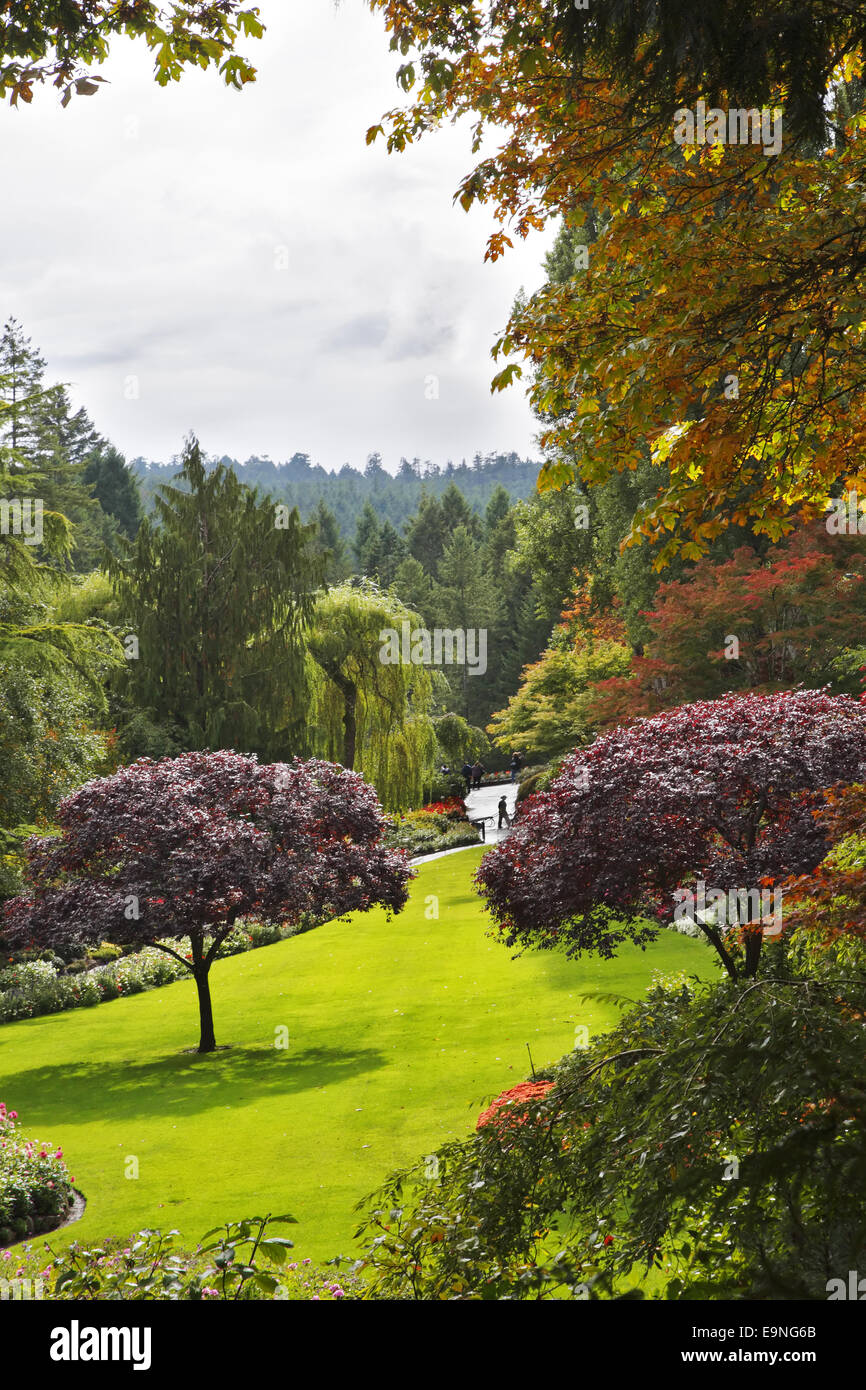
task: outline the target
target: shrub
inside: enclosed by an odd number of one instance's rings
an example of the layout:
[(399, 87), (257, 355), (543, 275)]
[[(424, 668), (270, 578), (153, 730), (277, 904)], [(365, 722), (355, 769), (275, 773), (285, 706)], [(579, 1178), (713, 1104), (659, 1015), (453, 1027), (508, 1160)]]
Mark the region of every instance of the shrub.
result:
[(117, 959), (121, 957), (123, 953), (121, 948), (108, 942), (104, 942), (99, 945), (91, 948), (88, 953), (92, 960), (105, 962)]
[(274, 1234), (270, 1227), (292, 1221), (292, 1218), (255, 1217), (208, 1232), (194, 1252), (182, 1249), (177, 1233), (143, 1230), (125, 1239), (109, 1238), (87, 1249), (77, 1242), (56, 1255), (46, 1243), (47, 1257), (38, 1255), (28, 1244), (16, 1268), (20, 1276), (41, 1278), (47, 1286), (46, 1296), (54, 1300), (191, 1301), (227, 1300), (330, 1301), (364, 1297), (366, 1285), (355, 1273), (339, 1273), (340, 1257), (327, 1266), (315, 1265), (310, 1259), (290, 1260), (291, 1241)]
[[(89, 968), (86, 960), (76, 960), (65, 966), (60, 956), (50, 951), (43, 952), (49, 959), (31, 957), (0, 970), (0, 1023), (60, 1012), (79, 1007), (91, 1007), (102, 1002), (164, 986), (187, 976), (187, 971), (181, 964), (155, 947), (148, 947), (132, 955), (124, 954), (104, 965)], [(221, 945), (218, 957), (229, 956), (268, 945), (312, 929), (322, 922), (321, 916), (307, 914), (291, 927), (259, 922), (240, 923)], [(190, 951), (188, 941), (180, 941), (181, 953)]]
[(73, 1186), (60, 1149), (52, 1152), (49, 1143), (29, 1140), (20, 1135), (16, 1112), (8, 1111), (4, 1103), (0, 1102), (0, 1246), (6, 1246), (27, 1235), (52, 1229), (63, 1219), (74, 1199)]
[(478, 843), (478, 834), (465, 816), (458, 820), (451, 812), (441, 813), (426, 809), (410, 812), (402, 816), (391, 818), (384, 842), (391, 848), (402, 849), (415, 856)]

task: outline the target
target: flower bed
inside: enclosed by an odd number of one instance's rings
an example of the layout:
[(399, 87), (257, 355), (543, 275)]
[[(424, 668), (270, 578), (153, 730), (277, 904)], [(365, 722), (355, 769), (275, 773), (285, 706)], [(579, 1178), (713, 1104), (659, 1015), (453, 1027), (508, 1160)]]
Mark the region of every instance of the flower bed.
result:
[(455, 798), (444, 802), (434, 803), (420, 810), (408, 812), (401, 816), (392, 816), (384, 838), (387, 847), (403, 849), (415, 856), (478, 843), (478, 833), (469, 822), (462, 802)]
[(63, 1221), (74, 1201), (73, 1180), (66, 1169), (61, 1148), (53, 1152), (49, 1143), (29, 1140), (20, 1135), (16, 1112), (10, 1110), (0, 1101), (0, 1247), (7, 1246), (28, 1235), (53, 1229)]

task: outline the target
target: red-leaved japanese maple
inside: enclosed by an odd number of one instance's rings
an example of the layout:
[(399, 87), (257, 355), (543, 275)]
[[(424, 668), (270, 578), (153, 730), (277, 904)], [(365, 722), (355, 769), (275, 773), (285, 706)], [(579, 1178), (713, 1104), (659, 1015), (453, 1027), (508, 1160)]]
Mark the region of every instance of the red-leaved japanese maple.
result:
[[(51, 947), (102, 942), (158, 947), (188, 967), (197, 984), (201, 1029), (199, 1052), (213, 1052), (216, 1044), (208, 974), (220, 946), (240, 917), (255, 915), (280, 924), (295, 924), (311, 913), (323, 920), (381, 905), (391, 912), (403, 908), (412, 871), (403, 853), (383, 846), (384, 819), (376, 794), (360, 776), (332, 763), (314, 760), (261, 766), (255, 757), (224, 751), (187, 754), (155, 762), (145, 758), (104, 779), (92, 781), (62, 802), (57, 816), (61, 835), (28, 842), (28, 892), (6, 904), (2, 935), (13, 945)], [(190, 940), (190, 959), (178, 949), (183, 937)]]
[[(700, 880), (725, 893), (771, 887), (791, 874), (809, 872), (823, 858), (828, 840), (813, 812), (831, 785), (862, 780), (866, 766), (866, 707), (853, 697), (801, 690), (768, 695), (734, 695), (684, 706), (609, 732), (569, 757), (549, 789), (526, 800), (512, 834), (484, 857), (475, 879), (507, 945), (565, 948), (570, 955), (592, 950), (608, 958), (624, 940), (644, 945), (676, 914), (675, 890)], [(763, 937), (760, 917), (751, 910), (729, 933), (697, 919), (731, 977), (757, 972)]]

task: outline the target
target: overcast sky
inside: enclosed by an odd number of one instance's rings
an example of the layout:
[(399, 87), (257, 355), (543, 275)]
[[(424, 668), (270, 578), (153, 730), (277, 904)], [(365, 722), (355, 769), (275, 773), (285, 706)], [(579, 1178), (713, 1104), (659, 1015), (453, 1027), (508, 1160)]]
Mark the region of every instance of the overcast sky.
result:
[[(517, 246), (495, 265), (482, 263), (491, 217), (482, 209), (468, 215), (451, 202), (461, 176), (472, 165), (468, 130), (447, 129), (410, 152), (388, 156), (382, 142), (366, 148), (365, 130), (399, 99), (394, 74), (401, 59), (390, 53), (383, 23), (358, 0), (260, 0), (267, 35), (243, 47), (259, 69), (258, 81), (240, 93), (226, 88), (215, 72), (189, 72), (179, 83), (160, 89), (152, 80), (152, 56), (143, 44), (118, 44), (102, 72), (112, 85), (61, 110), (52, 87), (37, 90), (31, 107), (0, 108), (4, 170), (0, 313), (18, 317), (47, 360), (49, 378), (67, 381), (96, 424), (126, 455), (168, 460), (192, 429), (209, 453), (284, 458), (299, 450), (329, 468), (362, 463), (376, 449), (392, 471), (402, 455), (443, 462), (495, 449), (534, 455), (534, 424), (519, 384), (492, 397), (490, 346), (504, 326), (517, 288), (535, 289), (554, 229)], [(439, 399), (428, 399), (430, 376), (438, 378)]]

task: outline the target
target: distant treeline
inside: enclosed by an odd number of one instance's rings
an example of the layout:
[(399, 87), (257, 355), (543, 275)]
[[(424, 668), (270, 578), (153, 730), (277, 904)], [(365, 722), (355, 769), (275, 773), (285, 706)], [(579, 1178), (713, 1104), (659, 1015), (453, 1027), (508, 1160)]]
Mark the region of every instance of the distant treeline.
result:
[[(457, 486), (472, 509), (481, 516), (497, 487), (504, 487), (512, 501), (527, 498), (534, 492), (540, 464), (512, 454), (476, 454), (470, 463), (440, 465), (403, 458), (396, 476), (383, 467), (380, 454), (371, 455), (362, 471), (347, 464), (334, 473), (312, 463), (309, 454), (295, 453), (289, 461), (280, 463), (253, 457), (243, 463), (226, 456), (219, 461), (233, 470), (242, 482), (291, 506), (297, 506), (304, 521), (309, 519), (322, 501), (335, 516), (343, 538), (353, 541), (358, 520), (366, 502), (371, 502), (380, 521), (388, 520), (399, 532), (417, 510), (423, 493), (439, 497), (452, 483)], [(169, 483), (181, 469), (180, 460), (158, 464), (136, 457), (129, 466), (139, 483), (143, 507), (150, 512), (157, 487)]]

